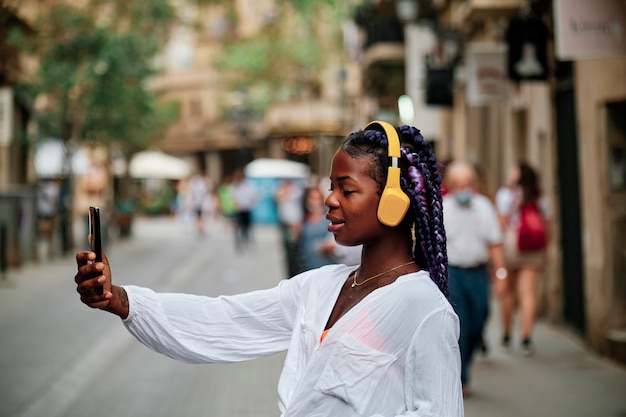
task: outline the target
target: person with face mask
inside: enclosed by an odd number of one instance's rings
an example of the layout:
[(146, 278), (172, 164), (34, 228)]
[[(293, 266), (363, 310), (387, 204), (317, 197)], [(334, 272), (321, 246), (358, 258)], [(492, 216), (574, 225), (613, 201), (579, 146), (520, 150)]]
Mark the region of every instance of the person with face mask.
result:
[(502, 234), (496, 210), (490, 200), (482, 194), (475, 192), (476, 174), (472, 165), (462, 162), (452, 162), (447, 171), (447, 185), (449, 192), (443, 199), (444, 223), (446, 232), (449, 267), (449, 286), (451, 303), (460, 320), (461, 326), (459, 342), (461, 354), (461, 377), (464, 395), (469, 394), (469, 370), (474, 351), (481, 340), (483, 331), (488, 316), (490, 281), (494, 282), (497, 295), (504, 290), (503, 282), (507, 274), (504, 264), (502, 248)]

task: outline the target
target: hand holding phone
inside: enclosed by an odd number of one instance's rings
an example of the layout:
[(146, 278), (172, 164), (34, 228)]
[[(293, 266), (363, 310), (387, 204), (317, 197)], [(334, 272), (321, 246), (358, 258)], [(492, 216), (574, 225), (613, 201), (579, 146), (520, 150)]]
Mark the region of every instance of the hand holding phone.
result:
[[(90, 240), (90, 245), (91, 251), (96, 254), (96, 262), (102, 262), (102, 247), (101, 234), (100, 211), (98, 207), (91, 206), (89, 209), (89, 227), (91, 239)], [(101, 295), (103, 294), (103, 286), (95, 287), (96, 294)]]

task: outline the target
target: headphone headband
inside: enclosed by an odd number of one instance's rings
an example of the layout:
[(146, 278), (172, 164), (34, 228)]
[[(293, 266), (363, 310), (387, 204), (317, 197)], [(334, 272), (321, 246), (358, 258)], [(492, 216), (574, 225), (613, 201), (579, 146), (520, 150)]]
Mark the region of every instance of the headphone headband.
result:
[(394, 126), (387, 122), (381, 121), (372, 121), (366, 125), (365, 130), (378, 130), (384, 132), (388, 140), (388, 156), (390, 157), (401, 158), (400, 147), (400, 141), (397, 130)]

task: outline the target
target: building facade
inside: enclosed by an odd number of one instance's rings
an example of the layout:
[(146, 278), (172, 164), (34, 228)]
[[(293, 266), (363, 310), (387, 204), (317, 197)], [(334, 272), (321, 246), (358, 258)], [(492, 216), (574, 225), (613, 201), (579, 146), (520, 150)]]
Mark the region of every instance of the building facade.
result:
[[(325, 48), (324, 67), (317, 75), (305, 74), (302, 83), (304, 87), (300, 93), (272, 103), (263, 111), (255, 110), (251, 104), (253, 92), (234, 89), (231, 74), (214, 66), (215, 58), (224, 51), (225, 40), (228, 35), (243, 40), (259, 36), (280, 18), (295, 31), (303, 30), (288, 18), (294, 11), (287, 5), (271, 0), (239, 0), (228, 6), (213, 5), (188, 11), (201, 25), (193, 30), (181, 27), (175, 31), (169, 44), (159, 60), (164, 72), (153, 80), (152, 88), (162, 94), (165, 99), (179, 104), (179, 118), (168, 129), (158, 146), (166, 152), (187, 157), (191, 156), (208, 170), (209, 175), (216, 181), (255, 158), (262, 157), (289, 159), (310, 164), (316, 174), (327, 176), (330, 159), (329, 152), (351, 127), (350, 104), (359, 93), (354, 80), (359, 74), (341, 45), (338, 49), (333, 37), (338, 31), (337, 16), (329, 16), (316, 22), (317, 41)], [(323, 15), (334, 11), (321, 9), (315, 12)], [(329, 33), (327, 39), (318, 34)], [(235, 13), (237, 18), (233, 20), (231, 13)]]
[[(457, 69), (454, 85), (454, 104), (451, 109), (451, 157), (467, 159), (483, 167), (493, 187), (505, 182), (508, 168), (520, 159), (529, 163), (540, 172), (541, 185), (553, 208), (549, 262), (543, 274), (539, 297), (541, 314), (551, 320), (563, 323), (600, 353), (625, 362), (626, 278), (624, 227), (624, 137), (625, 95), (626, 45), (622, 42), (603, 54), (597, 53), (613, 41), (607, 27), (624, 29), (626, 25), (626, 8), (622, 2), (504, 1), (473, 0), (441, 2), (440, 22), (458, 28), (464, 35), (464, 64)], [(492, 66), (496, 63), (502, 75), (490, 74), (500, 81), (499, 86), (491, 85), (492, 100), (481, 101), (471, 89), (486, 83), (473, 63), (477, 56), (483, 60), (483, 65)], [(594, 54), (585, 49), (591, 38), (595, 39)], [(606, 35), (606, 40), (599, 39), (598, 30)]]

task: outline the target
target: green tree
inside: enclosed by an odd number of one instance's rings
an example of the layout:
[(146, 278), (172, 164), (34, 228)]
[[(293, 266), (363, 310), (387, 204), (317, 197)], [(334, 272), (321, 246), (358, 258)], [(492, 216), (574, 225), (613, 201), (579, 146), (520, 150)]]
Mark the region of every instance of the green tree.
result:
[[(8, 44), (21, 50), (38, 64), (38, 72), (26, 81), (15, 86), (19, 95), (31, 102), (38, 138), (55, 137), (71, 143), (92, 142), (119, 149), (129, 158), (133, 153), (145, 148), (174, 116), (170, 107), (159, 102), (157, 97), (147, 86), (149, 79), (155, 74), (154, 59), (168, 39), (170, 27), (177, 22), (176, 10), (168, 0), (87, 0), (83, 2), (56, 3), (46, 9), (34, 24), (32, 34), (18, 28), (9, 33)], [(64, 252), (72, 248), (72, 204), (71, 199), (59, 210)], [(68, 196), (72, 196), (73, 176), (69, 175), (63, 183)], [(121, 193), (125, 193), (129, 184), (128, 179), (122, 183)], [(69, 159), (65, 172), (70, 172)]]
[(328, 55), (339, 52), (342, 44), (340, 28), (341, 19), (346, 16), (346, 2), (336, 2), (329, 0), (277, 0), (276, 4), (277, 10), (273, 19), (267, 21), (262, 31), (248, 38), (239, 38), (233, 33), (226, 42), (223, 51), (214, 58), (214, 65), (230, 74), (229, 80), (233, 89), (248, 93), (249, 104), (256, 113), (262, 112), (272, 102), (292, 99), (300, 96), (315, 97), (319, 93), (320, 81), (320, 71), (325, 68)]
[(48, 13), (37, 21), (35, 34), (28, 37), (13, 32), (12, 41), (39, 61), (39, 70), (32, 81), (17, 86), (21, 94), (33, 101), (44, 98), (46, 105), (39, 107), (35, 115), (38, 125), (38, 135), (58, 137), (65, 140), (90, 141), (116, 145), (129, 154), (143, 148), (168, 121), (167, 110), (158, 104), (157, 97), (146, 88), (146, 82), (154, 74), (153, 59), (167, 39), (168, 30), (175, 20), (175, 12), (166, 0), (133, 1), (129, 2), (113, 0), (90, 0), (82, 7), (61, 4), (51, 7)]

